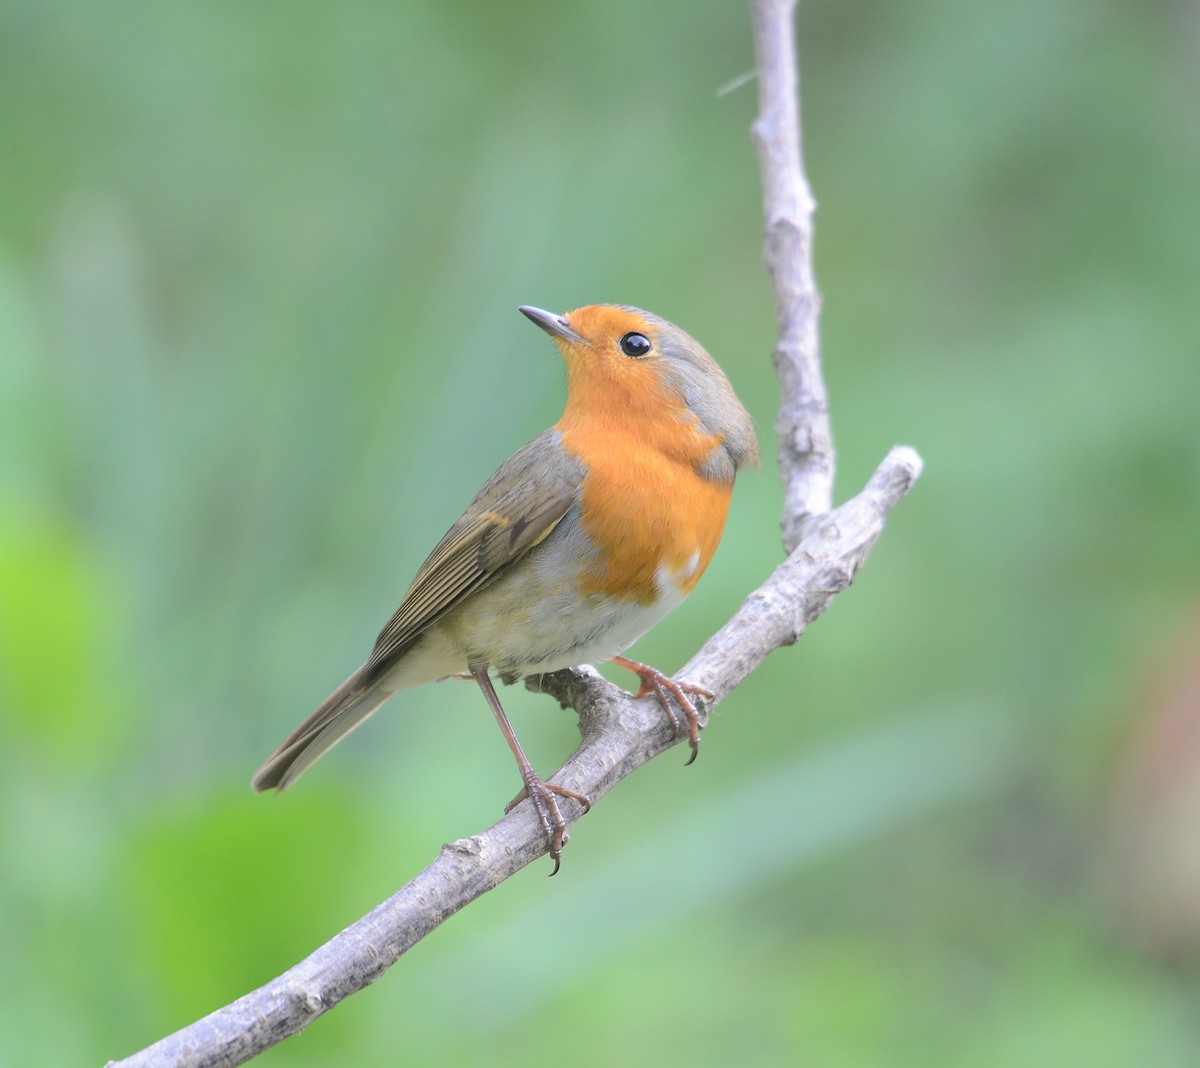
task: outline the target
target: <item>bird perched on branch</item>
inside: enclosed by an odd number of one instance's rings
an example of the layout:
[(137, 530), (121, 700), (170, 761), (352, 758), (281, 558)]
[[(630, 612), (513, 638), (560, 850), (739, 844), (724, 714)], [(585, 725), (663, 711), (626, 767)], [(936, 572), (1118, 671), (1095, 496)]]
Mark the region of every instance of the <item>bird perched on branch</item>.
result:
[(528, 761), (493, 688), (492, 674), (506, 682), (583, 663), (609, 660), (639, 675), (639, 697), (653, 692), (677, 730), (687, 729), (694, 759), (698, 742), (698, 714), (689, 696), (712, 695), (619, 655), (684, 600), (709, 564), (722, 534), (736, 471), (759, 460), (753, 424), (715, 360), (683, 330), (650, 312), (627, 306), (596, 305), (559, 315), (529, 306), (519, 310), (550, 335), (567, 364), (567, 403), (560, 421), (521, 448), (489, 479), (422, 565), (394, 615), (380, 633), (370, 656), (268, 759), (252, 778), (255, 790), (283, 789), (398, 690), (465, 672), (476, 679), (517, 761), (524, 785), (514, 804), (527, 796), (537, 812), (556, 871), (568, 836), (557, 798), (570, 798), (587, 810), (588, 798), (539, 777)]

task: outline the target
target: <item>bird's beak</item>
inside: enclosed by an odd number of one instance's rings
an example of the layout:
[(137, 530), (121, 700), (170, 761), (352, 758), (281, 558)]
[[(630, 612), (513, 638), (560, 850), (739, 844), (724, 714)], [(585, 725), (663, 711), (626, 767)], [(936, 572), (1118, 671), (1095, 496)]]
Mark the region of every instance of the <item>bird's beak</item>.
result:
[(585, 339), (570, 327), (565, 317), (531, 306), (520, 306), (519, 310), (529, 319), (553, 337), (574, 344), (580, 344), (585, 343)]

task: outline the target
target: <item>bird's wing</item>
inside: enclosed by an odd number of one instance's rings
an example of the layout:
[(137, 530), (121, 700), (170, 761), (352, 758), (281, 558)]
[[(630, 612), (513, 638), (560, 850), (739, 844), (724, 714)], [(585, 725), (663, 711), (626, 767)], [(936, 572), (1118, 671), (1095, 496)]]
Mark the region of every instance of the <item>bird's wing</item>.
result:
[(394, 616), (380, 633), (364, 670), (373, 675), (393, 663), (430, 625), (472, 593), (477, 592), (551, 533), (576, 499), (585, 469), (561, 446), (559, 431), (549, 429), (516, 452), (489, 480), (421, 566)]

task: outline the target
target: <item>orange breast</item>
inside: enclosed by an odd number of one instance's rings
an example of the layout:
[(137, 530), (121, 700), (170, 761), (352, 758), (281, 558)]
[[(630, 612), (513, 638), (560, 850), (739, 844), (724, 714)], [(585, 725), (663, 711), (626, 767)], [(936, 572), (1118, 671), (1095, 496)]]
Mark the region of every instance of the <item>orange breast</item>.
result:
[(669, 575), (682, 594), (690, 591), (712, 559), (723, 530), (733, 485), (706, 480), (694, 471), (720, 443), (720, 438), (698, 432), (686, 410), (672, 411), (652, 402), (639, 411), (592, 404), (587, 411), (568, 410), (558, 425), (564, 447), (583, 462), (587, 470), (581, 496), (584, 529), (597, 553), (583, 577), (584, 591), (647, 604), (657, 600), (660, 580)]

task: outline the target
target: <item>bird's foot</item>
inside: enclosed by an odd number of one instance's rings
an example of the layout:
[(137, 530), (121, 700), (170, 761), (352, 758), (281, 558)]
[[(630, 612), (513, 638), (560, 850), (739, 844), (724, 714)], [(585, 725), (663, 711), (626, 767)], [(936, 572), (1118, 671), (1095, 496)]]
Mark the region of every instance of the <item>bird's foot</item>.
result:
[[(622, 656), (612, 657), (613, 663), (636, 674), (640, 681), (640, 687), (634, 697), (638, 699), (653, 693), (665, 715), (671, 723), (677, 734), (682, 732), (686, 720), (691, 754), (684, 766), (690, 765), (698, 755), (700, 725), (698, 712), (688, 694), (712, 701), (714, 696), (710, 691), (687, 683), (679, 683), (652, 667)], [(670, 699), (673, 698), (683, 713), (682, 717)]]
[(545, 781), (531, 771), (525, 777), (525, 787), (505, 807), (505, 813), (509, 812), (524, 799), (530, 800), (546, 835), (549, 846), (549, 853), (554, 865), (551, 876), (556, 875), (560, 867), (562, 850), (569, 841), (566, 823), (555, 796), (572, 799), (582, 807), (582, 815), (590, 811), (591, 803), (587, 796), (556, 784)]

